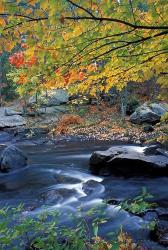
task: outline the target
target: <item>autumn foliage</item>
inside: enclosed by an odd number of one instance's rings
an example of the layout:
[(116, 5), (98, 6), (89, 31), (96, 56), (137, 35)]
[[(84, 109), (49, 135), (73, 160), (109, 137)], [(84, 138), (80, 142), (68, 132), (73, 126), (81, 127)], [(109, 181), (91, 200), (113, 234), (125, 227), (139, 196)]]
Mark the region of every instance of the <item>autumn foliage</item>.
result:
[[(150, 0), (146, 1), (130, 1), (126, 0), (120, 1), (100, 0), (102, 1), (68, 0), (47, 1), (40, 0), (28, 1), (25, 8), (22, 0), (16, 1), (14, 9), (3, 1), (0, 8), (0, 19), (1, 29), (0, 50), (10, 51), (17, 48), (19, 43), (23, 52), (17, 52), (9, 58), (11, 64), (16, 67), (14, 81), (20, 74), (19, 70), (26, 71), (29, 79), (34, 79), (29, 81), (30, 85), (34, 83), (34, 91), (39, 90), (41, 83), (45, 89), (58, 88), (69, 88), (72, 93), (89, 93), (93, 96), (97, 96), (97, 92), (107, 92), (114, 87), (121, 92), (126, 87), (128, 82), (132, 82), (143, 83), (147, 80), (155, 78), (158, 84), (162, 89), (160, 98), (167, 99), (168, 77), (168, 59), (167, 61), (168, 28), (167, 24), (168, 18), (168, 1), (159, 0), (155, 1)], [(31, 67), (38, 62), (38, 67)], [(27, 88), (28, 91), (33, 89)], [(21, 95), (24, 91), (20, 91)]]
[(16, 53), (15, 53), (9, 57), (9, 61), (11, 65), (16, 66), (14, 67), (19, 68), (25, 63), (24, 56), (23, 52), (18, 52)]
[(37, 58), (34, 56), (32, 56), (29, 60), (25, 60), (25, 57), (24, 52), (17, 52), (15, 53), (9, 57), (9, 61), (11, 65), (17, 68), (19, 68), (23, 66), (26, 67), (30, 67), (36, 63)]
[(59, 121), (57, 125), (56, 129), (54, 129), (54, 133), (59, 134), (66, 134), (68, 131), (68, 127), (69, 125), (73, 125), (82, 124), (84, 120), (78, 115), (66, 114), (67, 115), (63, 115)]

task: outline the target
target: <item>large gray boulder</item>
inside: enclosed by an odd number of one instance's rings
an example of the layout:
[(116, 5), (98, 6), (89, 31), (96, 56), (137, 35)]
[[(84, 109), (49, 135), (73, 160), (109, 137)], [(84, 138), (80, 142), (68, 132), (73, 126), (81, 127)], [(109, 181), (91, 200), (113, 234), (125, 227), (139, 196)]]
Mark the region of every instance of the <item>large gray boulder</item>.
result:
[(155, 113), (160, 116), (164, 115), (167, 111), (168, 113), (168, 104), (166, 103), (151, 103), (150, 105), (149, 103), (149, 108)]
[[(26, 120), (21, 116), (17, 114), (14, 110), (10, 109), (10, 111), (9, 110), (8, 108), (2, 107), (0, 109), (0, 128), (11, 127), (13, 127), (22, 126), (26, 124)], [(8, 112), (11, 112), (9, 116), (9, 113)]]
[(10, 107), (6, 107), (8, 108), (5, 108), (5, 116), (9, 116), (18, 115), (22, 115), (23, 113), (21, 110), (17, 110)]
[(90, 159), (90, 169), (93, 174), (104, 175), (112, 175), (110, 174), (125, 176), (168, 176), (168, 156), (167, 152), (161, 149), (153, 148), (153, 145), (151, 151), (146, 149), (149, 149), (145, 147), (135, 146), (114, 146), (105, 151), (97, 151), (93, 153)]
[(136, 109), (134, 113), (130, 116), (130, 120), (132, 123), (139, 124), (147, 123), (151, 124), (155, 124), (159, 122), (162, 115), (164, 115), (167, 111), (168, 113), (168, 105), (164, 103), (153, 103), (149, 104), (145, 103)]
[(22, 116), (18, 115), (14, 115), (10, 116), (0, 116), (0, 128), (11, 127), (13, 127), (22, 126), (26, 124), (26, 121)]
[[(67, 91), (62, 89), (55, 89), (51, 90), (46, 92), (48, 93), (44, 92), (38, 97), (38, 101), (43, 105), (48, 106), (46, 107), (56, 106), (58, 105), (67, 103), (69, 100), (69, 95)], [(32, 105), (36, 103), (36, 98), (35, 96), (31, 96), (29, 100), (29, 105)]]
[(3, 172), (8, 172), (25, 167), (27, 164), (27, 158), (23, 152), (15, 146), (12, 145), (6, 148), (5, 148), (0, 157), (0, 171)]

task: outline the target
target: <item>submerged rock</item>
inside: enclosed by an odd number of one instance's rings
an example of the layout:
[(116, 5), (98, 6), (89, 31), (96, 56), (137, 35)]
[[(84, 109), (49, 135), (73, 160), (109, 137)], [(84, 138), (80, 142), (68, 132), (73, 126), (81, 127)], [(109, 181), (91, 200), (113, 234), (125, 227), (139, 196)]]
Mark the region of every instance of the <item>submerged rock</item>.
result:
[(46, 205), (57, 204), (67, 201), (69, 199), (74, 196), (74, 197), (77, 196), (77, 193), (75, 189), (70, 189), (62, 188), (58, 188), (60, 189), (50, 190), (49, 191), (42, 194), (41, 197), (45, 203)]
[(90, 180), (84, 183), (83, 184), (82, 190), (86, 193), (85, 194), (89, 195), (93, 193), (96, 193), (94, 194), (98, 193), (100, 194), (103, 190), (104, 192), (104, 188), (99, 182), (92, 180)]
[(27, 164), (27, 158), (21, 150), (16, 147), (12, 145), (6, 148), (5, 148), (0, 157), (0, 171), (3, 172), (8, 172), (13, 171), (20, 168), (25, 167)]
[(105, 151), (97, 151), (93, 153), (90, 159), (90, 169), (93, 174), (108, 175), (115, 174), (113, 175), (128, 176), (168, 176), (168, 157), (162, 153), (157, 152), (157, 154), (145, 154), (145, 147), (135, 146), (114, 146)]

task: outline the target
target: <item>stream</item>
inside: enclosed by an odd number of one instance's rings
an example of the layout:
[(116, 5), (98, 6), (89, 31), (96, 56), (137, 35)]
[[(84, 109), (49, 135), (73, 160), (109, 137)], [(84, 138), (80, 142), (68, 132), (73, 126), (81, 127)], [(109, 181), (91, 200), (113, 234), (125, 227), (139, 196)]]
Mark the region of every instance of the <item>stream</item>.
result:
[[(110, 142), (85, 141), (83, 142), (61, 142), (56, 145), (19, 145), (19, 148), (27, 154), (29, 161), (29, 166), (13, 173), (9, 174), (0, 174), (0, 207), (8, 205), (13, 206), (23, 203), (32, 216), (46, 210), (61, 210), (61, 223), (67, 224), (71, 224), (68, 214), (71, 213), (80, 218), (85, 218), (88, 222), (99, 216), (106, 219), (106, 222), (99, 226), (99, 235), (111, 240), (111, 233), (117, 231), (122, 227), (126, 232), (132, 235), (136, 242), (141, 242), (141, 244), (153, 250), (157, 250), (168, 249), (150, 240), (147, 225), (150, 222), (148, 216), (141, 217), (133, 215), (121, 209), (115, 205), (109, 205), (103, 201), (110, 199), (116, 201), (120, 201), (133, 198), (141, 193), (143, 187), (146, 187), (148, 192), (154, 196), (154, 200), (160, 204), (160, 209), (167, 210), (168, 204), (167, 192), (168, 188), (168, 177), (149, 178), (141, 177), (134, 177), (128, 178), (111, 176), (109, 177), (103, 177), (91, 175), (89, 171), (89, 159), (93, 151), (100, 150), (105, 150), (112, 146)], [(92, 208), (93, 214), (89, 213)], [(5, 147), (1, 146), (0, 151)]]

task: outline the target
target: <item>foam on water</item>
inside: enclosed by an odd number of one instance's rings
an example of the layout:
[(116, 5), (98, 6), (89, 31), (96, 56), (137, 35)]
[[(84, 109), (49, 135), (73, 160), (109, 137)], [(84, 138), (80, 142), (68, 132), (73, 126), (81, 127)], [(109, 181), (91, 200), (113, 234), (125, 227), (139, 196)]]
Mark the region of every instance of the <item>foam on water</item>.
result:
[(64, 175), (67, 176), (80, 179), (81, 181), (86, 182), (90, 180), (93, 180), (98, 182), (102, 182), (103, 178), (99, 177), (84, 173), (85, 172), (74, 171), (70, 170), (67, 172), (63, 172)]

